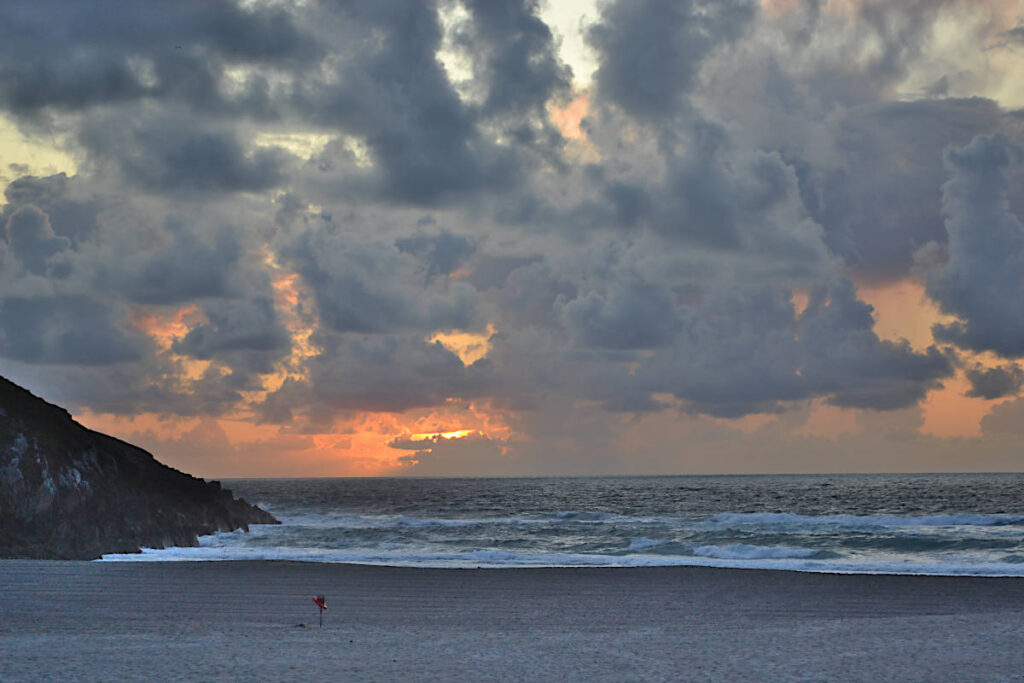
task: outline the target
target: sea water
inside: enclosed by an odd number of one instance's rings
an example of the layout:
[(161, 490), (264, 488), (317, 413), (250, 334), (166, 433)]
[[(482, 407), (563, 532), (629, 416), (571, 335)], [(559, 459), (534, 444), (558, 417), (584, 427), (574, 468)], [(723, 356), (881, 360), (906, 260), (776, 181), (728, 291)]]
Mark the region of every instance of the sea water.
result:
[(199, 547), (146, 550), (141, 554), (107, 555), (104, 560), (178, 561), (248, 559), (284, 560), (426, 567), (495, 568), (551, 566), (644, 566), (677, 565), (780, 569), (825, 572), (1024, 576), (1024, 474), (968, 474), (960, 475), (872, 475), (716, 476), (488, 479), (276, 479), (224, 481), (226, 488), (273, 513), (283, 524), (252, 526), (249, 532), (220, 533), (201, 538)]

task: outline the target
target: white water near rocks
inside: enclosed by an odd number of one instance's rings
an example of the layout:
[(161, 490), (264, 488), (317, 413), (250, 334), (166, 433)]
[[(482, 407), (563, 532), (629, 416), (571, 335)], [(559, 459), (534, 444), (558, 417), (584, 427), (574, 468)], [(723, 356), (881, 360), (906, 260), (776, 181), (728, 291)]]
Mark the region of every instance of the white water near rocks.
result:
[(279, 526), (253, 526), (250, 532), (221, 533), (202, 538), (200, 547), (147, 550), (140, 554), (104, 556), (107, 561), (174, 561), (264, 559), (430, 567), (643, 566), (679, 565), (782, 569), (825, 572), (1024, 576), (1024, 474), (966, 474), (962, 475), (852, 475), (491, 479), (317, 479), (239, 480), (223, 482), (237, 494), (268, 509), (284, 523)]

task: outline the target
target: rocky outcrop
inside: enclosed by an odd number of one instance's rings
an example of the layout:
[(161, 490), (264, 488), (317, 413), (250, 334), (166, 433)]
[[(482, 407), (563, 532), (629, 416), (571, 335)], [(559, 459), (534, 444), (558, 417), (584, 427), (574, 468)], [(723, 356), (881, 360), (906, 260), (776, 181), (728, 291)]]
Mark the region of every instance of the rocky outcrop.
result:
[(75, 422), (67, 411), (48, 403), (0, 377), (0, 558), (94, 559), (105, 553), (138, 552), (141, 547), (195, 546), (199, 535), (248, 528), (249, 524), (278, 523), (270, 514), (235, 497), (217, 482), (207, 482), (164, 465), (146, 451), (112, 437), (88, 429)]

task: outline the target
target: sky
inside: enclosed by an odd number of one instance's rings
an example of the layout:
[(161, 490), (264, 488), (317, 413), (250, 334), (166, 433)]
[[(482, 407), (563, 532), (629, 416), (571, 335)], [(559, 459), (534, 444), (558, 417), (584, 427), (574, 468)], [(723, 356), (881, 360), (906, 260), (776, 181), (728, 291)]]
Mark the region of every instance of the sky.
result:
[(601, 2), (502, 0), (218, 0), (159, 3), (39, 0), (0, 7), (0, 374), (69, 410), (82, 424), (138, 444), (172, 466), (202, 476), (580, 475), (693, 473), (1023, 471), (1024, 450), (1024, 0), (620, 0)]

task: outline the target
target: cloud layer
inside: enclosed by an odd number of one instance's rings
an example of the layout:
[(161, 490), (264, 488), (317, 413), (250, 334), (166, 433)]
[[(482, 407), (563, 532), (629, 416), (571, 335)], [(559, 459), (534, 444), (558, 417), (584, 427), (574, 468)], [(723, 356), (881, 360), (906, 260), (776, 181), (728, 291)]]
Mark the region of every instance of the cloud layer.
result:
[[(1008, 359), (1024, 357), (1023, 116), (998, 96), (1013, 79), (1019, 20), (998, 3), (956, 1), (759, 3), (754, 0), (603, 2), (580, 30), (597, 64), (590, 83), (561, 57), (560, 40), (534, 1), (162, 3), (44, 1), (0, 6), (0, 112), (31, 138), (57, 140), (79, 165), (75, 175), (23, 173), (7, 186), (0, 221), (0, 371), (81, 412), (237, 419), (300, 433), (327, 433), (363, 414), (491, 409), (519, 436), (480, 434), (464, 444), (436, 442), (434, 450), (394, 452), (399, 467), (448, 473), (541, 442), (559, 419), (583, 451), (594, 415), (726, 419), (803, 414), (814, 404), (882, 413), (912, 409), (962, 368), (972, 396), (995, 400), (1020, 392), (1020, 368), (962, 360), (986, 351)], [(883, 336), (859, 288), (917, 279), (947, 319), (935, 326), (933, 346)], [(487, 352), (468, 358), (455, 341), (460, 334)], [(563, 125), (571, 102), (584, 113), (577, 129)]]

